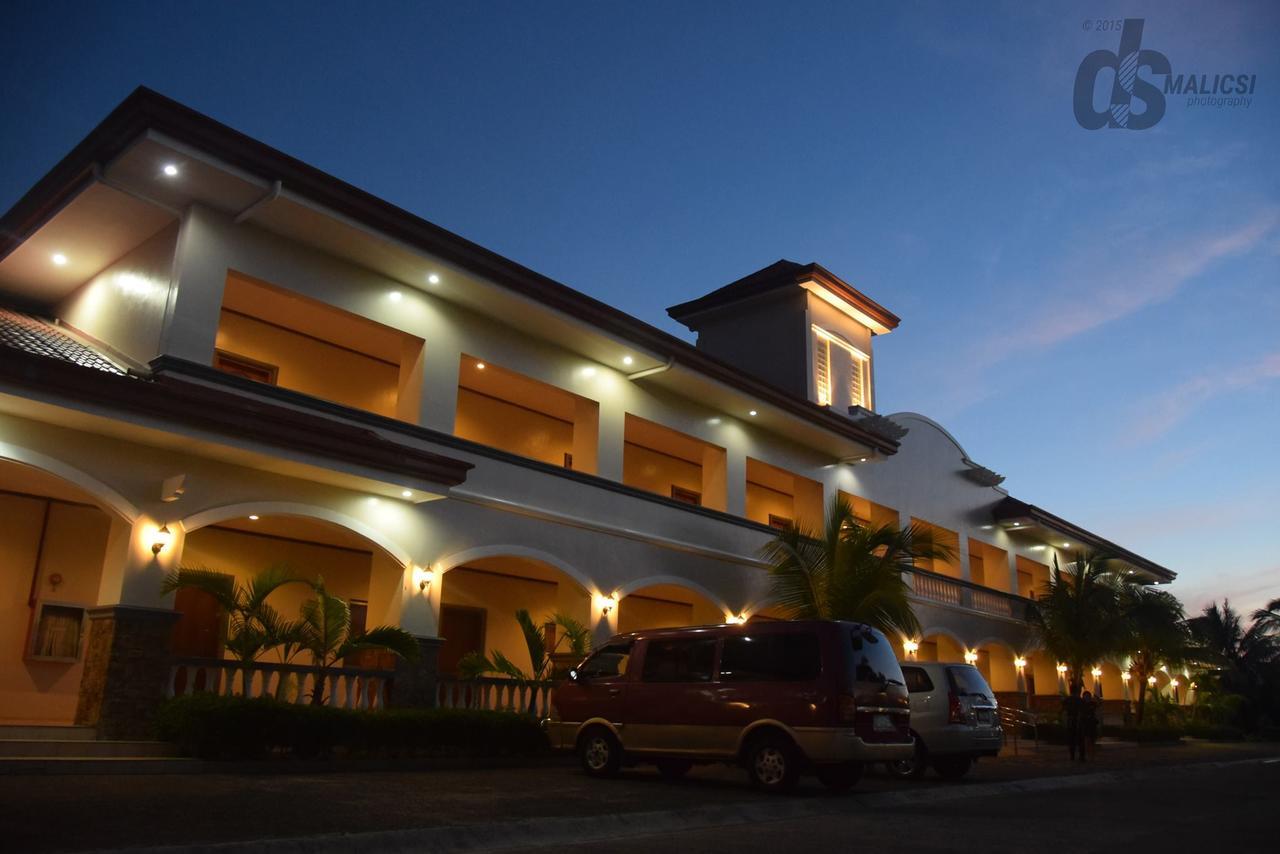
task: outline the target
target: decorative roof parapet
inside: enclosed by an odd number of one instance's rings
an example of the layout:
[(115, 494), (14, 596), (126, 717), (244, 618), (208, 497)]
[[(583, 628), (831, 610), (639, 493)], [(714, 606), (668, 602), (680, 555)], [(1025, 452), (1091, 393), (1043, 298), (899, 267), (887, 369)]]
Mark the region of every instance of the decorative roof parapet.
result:
[(891, 419), (873, 412), (859, 405), (853, 405), (848, 408), (849, 417), (861, 428), (895, 442), (899, 441), (909, 432), (909, 428), (904, 427)]
[(994, 487), (998, 486), (1005, 480), (1005, 476), (1003, 476), (966, 458), (962, 461), (967, 467), (959, 472), (961, 476), (981, 486)]

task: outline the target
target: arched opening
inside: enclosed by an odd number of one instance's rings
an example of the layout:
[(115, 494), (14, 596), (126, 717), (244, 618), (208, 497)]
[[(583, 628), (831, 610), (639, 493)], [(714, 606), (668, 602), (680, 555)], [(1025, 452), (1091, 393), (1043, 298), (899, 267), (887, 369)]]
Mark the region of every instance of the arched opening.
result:
[(1014, 650), (1007, 644), (993, 640), (980, 643), (976, 649), (978, 656), (976, 664), (990, 686), (997, 695), (1019, 693), (1018, 676), (1015, 660), (1017, 656)]
[(443, 641), (439, 655), (439, 672), (444, 678), (459, 676), (461, 662), (469, 653), (502, 654), (524, 673), (532, 676), (544, 663), (532, 661), (523, 629), (515, 617), (518, 610), (527, 610), (548, 651), (554, 650), (549, 670), (557, 672), (576, 663), (564, 627), (556, 625), (557, 614), (571, 619), (591, 631), (591, 591), (572, 575), (546, 561), (523, 555), (491, 555), (467, 560), (446, 570), (441, 578), (439, 632)]
[(916, 659), (923, 661), (954, 662), (963, 663), (966, 649), (962, 642), (950, 634), (938, 631), (926, 632), (919, 644)]
[(1059, 675), (1057, 671), (1057, 661), (1051, 654), (1044, 650), (1036, 649), (1025, 656), (1028, 663), (1025, 669), (1028, 681), (1028, 693), (1037, 696), (1043, 696), (1054, 697), (1059, 695)]
[(113, 491), (105, 498), (61, 476), (31, 465), (0, 458), (0, 592), (0, 721), (69, 724), (74, 719), (87, 644), (88, 610), (97, 604), (104, 563), (112, 532), (122, 536), (129, 522), (115, 509), (122, 500)]
[(668, 582), (643, 586), (626, 593), (619, 602), (618, 633), (624, 633), (648, 629), (725, 623), (727, 614), (724, 607), (703, 593), (683, 585)]
[[(259, 574), (270, 568), (283, 567), (298, 581), (278, 586), (265, 601), (283, 621), (299, 620), (305, 603), (316, 597), (313, 585), (322, 581), (327, 594), (343, 600), (349, 607), (348, 635), (356, 635), (380, 625), (399, 625), (399, 605), (406, 567), (388, 551), (361, 534), (333, 522), (305, 516), (253, 514), (206, 523), (187, 532), (181, 560), (181, 568), (206, 570), (231, 578), (237, 586), (248, 587)], [(313, 653), (274, 639), (256, 653), (257, 671), (246, 690), (245, 676), (211, 664), (236, 658), (233, 625), (228, 614), (210, 594), (194, 587), (181, 587), (174, 595), (173, 608), (181, 614), (174, 627), (172, 647), (175, 658), (211, 662), (203, 666), (193, 663), (180, 667), (171, 686), (175, 692), (232, 687), (237, 693), (272, 692), (293, 700), (308, 695), (315, 687), (301, 670), (315, 662)], [(337, 661), (343, 683), (330, 684), (324, 695), (326, 702), (346, 702), (339, 692), (354, 689), (357, 671), (393, 671), (397, 657), (388, 651), (362, 649)], [(366, 695), (361, 702), (377, 704), (378, 699)]]

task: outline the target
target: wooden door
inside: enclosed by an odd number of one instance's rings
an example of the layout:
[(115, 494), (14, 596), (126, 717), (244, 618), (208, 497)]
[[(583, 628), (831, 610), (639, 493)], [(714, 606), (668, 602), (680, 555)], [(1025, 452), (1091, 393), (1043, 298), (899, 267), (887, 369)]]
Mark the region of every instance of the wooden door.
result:
[(173, 639), (173, 654), (178, 657), (222, 658), (227, 617), (214, 597), (203, 591), (190, 588), (182, 588), (175, 593), (174, 610), (181, 614), (174, 628)]
[(442, 604), (439, 635), (444, 639), (440, 649), (438, 668), (442, 675), (457, 675), (459, 662), (468, 652), (485, 652), (485, 629), (486, 613), (484, 609)]

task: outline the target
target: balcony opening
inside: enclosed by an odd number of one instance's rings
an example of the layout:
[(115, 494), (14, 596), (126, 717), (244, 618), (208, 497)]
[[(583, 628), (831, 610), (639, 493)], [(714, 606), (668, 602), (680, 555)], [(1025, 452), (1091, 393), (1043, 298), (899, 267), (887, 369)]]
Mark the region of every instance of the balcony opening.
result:
[(329, 305), (232, 272), (227, 277), (216, 340), (213, 366), (221, 371), (252, 380), (297, 391), (321, 399), (413, 423), (420, 421), (423, 340)]
[(656, 584), (637, 590), (626, 595), (619, 604), (618, 633), (625, 633), (649, 629), (716, 624), (725, 622), (725, 614), (721, 608), (702, 594), (684, 587), (671, 584)]
[(786, 470), (748, 457), (746, 463), (746, 515), (748, 519), (777, 528), (783, 528), (793, 522), (803, 528), (819, 528), (823, 523), (823, 489), (821, 483)]
[(864, 526), (877, 527), (891, 526), (895, 528), (900, 527), (900, 514), (896, 509), (881, 505), (856, 495), (841, 490), (838, 495), (850, 505), (859, 524)]
[(941, 558), (923, 561), (916, 563), (920, 568), (953, 578), (959, 579), (963, 577), (960, 560), (959, 549), (959, 537), (957, 533), (917, 518), (913, 517), (912, 523), (922, 527), (932, 533), (935, 543), (950, 550), (951, 554), (948, 558)]
[(1007, 552), (990, 545), (974, 539), (969, 539), (968, 546), (969, 550), (970, 580), (974, 583), (996, 590), (1008, 592), (1010, 587)]
[(1050, 577), (1050, 571), (1048, 566), (1022, 556), (1016, 556), (1016, 568), (1018, 583), (1018, 595), (1032, 599), (1042, 596), (1046, 591)]
[(567, 391), (465, 354), (461, 361), (454, 433), (459, 437), (552, 465), (593, 474), (597, 472), (598, 404)]
[(650, 421), (627, 414), (624, 427), (624, 467), (623, 483), (679, 501), (724, 511), (727, 505), (726, 470), (726, 453), (724, 449)]

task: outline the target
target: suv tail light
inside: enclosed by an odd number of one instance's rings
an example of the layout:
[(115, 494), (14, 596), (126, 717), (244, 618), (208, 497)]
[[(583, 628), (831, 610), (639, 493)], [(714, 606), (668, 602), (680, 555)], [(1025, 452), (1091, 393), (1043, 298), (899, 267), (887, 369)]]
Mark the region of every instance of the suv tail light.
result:
[(966, 722), (966, 718), (961, 705), (959, 697), (954, 691), (948, 693), (948, 723), (955, 724), (962, 724)]
[(857, 703), (855, 697), (846, 694), (839, 697), (839, 707), (838, 711), (840, 723), (851, 726), (855, 724), (857, 717)]

